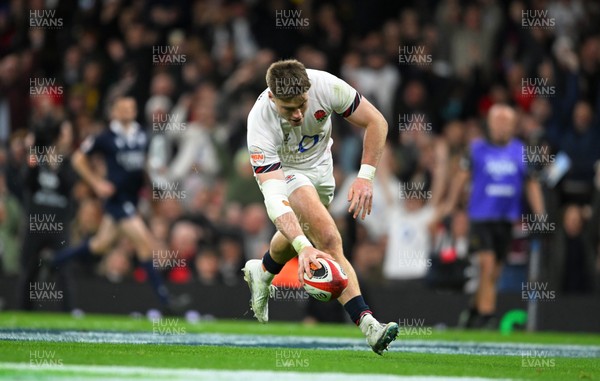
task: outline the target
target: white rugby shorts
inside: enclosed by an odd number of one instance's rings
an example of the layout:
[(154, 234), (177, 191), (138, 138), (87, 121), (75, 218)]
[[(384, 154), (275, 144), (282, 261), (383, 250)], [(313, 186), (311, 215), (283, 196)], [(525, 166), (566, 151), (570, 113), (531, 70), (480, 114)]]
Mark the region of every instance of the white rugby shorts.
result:
[(297, 189), (303, 186), (311, 186), (315, 188), (323, 205), (327, 207), (333, 199), (335, 188), (335, 181), (333, 173), (333, 160), (329, 158), (316, 166), (308, 169), (301, 169), (290, 167), (283, 167), (283, 171), (285, 175), (285, 180), (287, 185), (288, 197)]

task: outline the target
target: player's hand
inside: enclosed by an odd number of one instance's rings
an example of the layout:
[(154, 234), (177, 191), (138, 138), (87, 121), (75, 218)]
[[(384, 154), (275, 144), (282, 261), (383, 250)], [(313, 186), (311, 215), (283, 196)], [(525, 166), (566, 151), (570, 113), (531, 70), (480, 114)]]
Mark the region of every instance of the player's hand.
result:
[(324, 258), (334, 260), (332, 256), (313, 247), (309, 246), (303, 249), (298, 255), (298, 279), (301, 284), (304, 285), (304, 273), (310, 278), (313, 276), (310, 267), (312, 263), (317, 269), (323, 267), (317, 259), (318, 258)]
[(348, 202), (351, 202), (348, 212), (353, 214), (353, 218), (355, 219), (362, 213), (361, 219), (364, 220), (367, 214), (370, 214), (372, 209), (373, 189), (372, 181), (361, 178), (356, 178), (350, 188), (348, 195)]
[(107, 198), (111, 196), (115, 193), (115, 189), (114, 185), (110, 182), (106, 180), (102, 179), (95, 183), (93, 189), (94, 187), (94, 191), (100, 198), (104, 199)]

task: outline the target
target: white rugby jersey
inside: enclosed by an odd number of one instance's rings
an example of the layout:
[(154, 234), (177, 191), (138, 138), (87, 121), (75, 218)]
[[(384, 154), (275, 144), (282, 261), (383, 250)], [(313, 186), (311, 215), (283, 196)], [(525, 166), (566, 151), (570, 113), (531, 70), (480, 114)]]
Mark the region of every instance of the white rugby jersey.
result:
[(308, 106), (301, 126), (294, 127), (279, 115), (274, 104), (268, 97), (269, 88), (261, 93), (248, 116), (248, 122), (247, 141), (252, 165), (255, 173), (265, 173), (281, 168), (309, 169), (331, 158), (331, 114), (335, 112), (345, 117), (350, 116), (358, 106), (361, 98), (359, 93), (352, 87), (344, 81), (333, 75), (323, 71), (307, 69), (307, 73), (311, 83), (308, 93)]

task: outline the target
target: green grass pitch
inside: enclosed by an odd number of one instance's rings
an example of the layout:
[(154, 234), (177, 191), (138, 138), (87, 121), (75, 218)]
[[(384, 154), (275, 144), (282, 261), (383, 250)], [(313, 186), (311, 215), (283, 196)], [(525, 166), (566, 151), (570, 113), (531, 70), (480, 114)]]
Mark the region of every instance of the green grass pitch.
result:
[[(83, 335), (96, 331), (111, 331), (131, 335), (135, 333), (156, 333), (156, 325), (148, 320), (121, 316), (89, 315), (79, 318), (61, 314), (0, 312), (0, 333), (24, 329), (32, 331), (31, 341), (0, 340), (0, 379), (36, 379), (70, 377), (85, 379), (84, 375), (69, 371), (67, 365), (96, 366), (118, 366), (168, 369), (261, 370), (279, 372), (293, 372), (362, 374), (411, 375), (553, 380), (600, 380), (600, 360), (597, 356), (600, 343), (600, 335), (585, 334), (535, 333), (515, 332), (509, 336), (494, 332), (478, 332), (451, 330), (431, 330), (426, 334), (402, 334), (392, 345), (395, 349), (417, 341), (465, 343), (516, 343), (548, 345), (581, 345), (590, 347), (590, 357), (553, 357), (526, 367), (521, 356), (427, 353), (387, 352), (381, 357), (368, 350), (343, 350), (279, 347), (243, 347), (232, 345), (208, 345), (83, 343), (44, 341), (36, 341), (35, 333), (51, 330), (79, 331)], [(173, 335), (202, 334), (221, 334), (234, 339), (243, 335), (263, 335), (276, 336), (283, 340), (290, 337), (305, 337), (357, 339), (363, 337), (356, 327), (349, 325), (309, 325), (274, 322), (262, 325), (251, 321), (217, 321), (189, 323), (183, 319), (167, 318), (177, 330)], [(45, 354), (66, 367), (49, 367), (40, 372), (40, 366), (32, 365), (32, 358), (44, 358)], [(23, 364), (31, 367), (15, 369), (13, 364)]]

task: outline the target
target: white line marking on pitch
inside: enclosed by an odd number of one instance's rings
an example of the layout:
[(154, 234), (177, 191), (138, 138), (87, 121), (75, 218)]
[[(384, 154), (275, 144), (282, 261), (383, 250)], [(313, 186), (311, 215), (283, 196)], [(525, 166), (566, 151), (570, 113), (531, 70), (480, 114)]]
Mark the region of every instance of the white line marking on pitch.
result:
[[(366, 380), (377, 381), (438, 381), (442, 380), (459, 381), (487, 381), (493, 379), (470, 377), (426, 376), (404, 376), (372, 374), (331, 373), (325, 372), (318, 373), (279, 371), (229, 370), (204, 370), (175, 368), (171, 369), (165, 368), (122, 366), (53, 365), (35, 366), (25, 363), (0, 363), (0, 370), (19, 372), (18, 376), (35, 376), (37, 380), (51, 379), (70, 380), (79, 380), (85, 377), (87, 380), (102, 379), (106, 381), (106, 377), (116, 377), (120, 380), (142, 379), (147, 380), (158, 380), (167, 378), (171, 381), (176, 380), (188, 380), (195, 379), (202, 380), (227, 381), (231, 380), (258, 381), (274, 380), (289, 381), (304, 381), (308, 380), (321, 381), (362, 381)], [(493, 381), (502, 381), (497, 378)]]
[[(148, 332), (116, 332), (94, 331), (87, 332), (77, 331), (51, 331), (5, 330), (0, 332), (0, 340), (64, 342), (89, 343), (107, 343), (197, 345), (274, 348), (297, 348), (331, 350), (355, 350), (370, 351), (364, 340), (352, 338), (303, 337), (287, 336), (192, 333), (181, 335), (161, 335)], [(600, 358), (600, 346), (586, 345), (480, 342), (461, 342), (434, 340), (402, 340), (401, 335), (396, 342), (389, 348), (391, 352), (442, 354), (476, 355), (483, 356), (522, 356), (525, 351), (542, 351), (549, 357)]]

